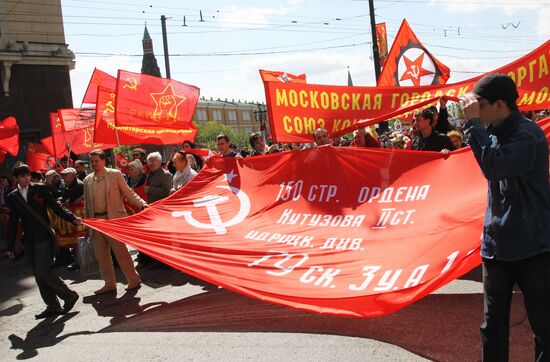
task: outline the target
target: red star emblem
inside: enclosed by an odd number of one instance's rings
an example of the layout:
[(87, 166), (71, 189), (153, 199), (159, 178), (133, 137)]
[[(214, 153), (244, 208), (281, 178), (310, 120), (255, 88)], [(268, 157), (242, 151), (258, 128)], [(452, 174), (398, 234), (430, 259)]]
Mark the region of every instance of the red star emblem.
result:
[(413, 61), (404, 56), (404, 60), (406, 67), (406, 69), (400, 79), (400, 82), (406, 80), (411, 80), (414, 86), (420, 86), (420, 82), (422, 77), (426, 75), (435, 74), (430, 71), (423, 68), (422, 66), (425, 54), (423, 53)]

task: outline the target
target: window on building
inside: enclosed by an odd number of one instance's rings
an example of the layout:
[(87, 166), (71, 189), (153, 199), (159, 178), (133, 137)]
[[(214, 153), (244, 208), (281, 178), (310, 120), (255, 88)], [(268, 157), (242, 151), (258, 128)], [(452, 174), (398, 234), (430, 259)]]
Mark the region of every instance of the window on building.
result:
[(222, 116), (221, 111), (215, 111), (213, 112), (214, 120), (216, 121), (220, 121), (221, 123), (222, 119)]
[(197, 113), (197, 120), (201, 122), (203, 122), (207, 120), (207, 114), (205, 110), (198, 110)]
[(250, 113), (249, 111), (245, 111), (241, 114), (243, 115), (243, 119), (245, 122), (246, 123), (250, 123), (251, 119), (250, 117)]
[(237, 115), (236, 111), (228, 111), (228, 120), (230, 124), (237, 124)]

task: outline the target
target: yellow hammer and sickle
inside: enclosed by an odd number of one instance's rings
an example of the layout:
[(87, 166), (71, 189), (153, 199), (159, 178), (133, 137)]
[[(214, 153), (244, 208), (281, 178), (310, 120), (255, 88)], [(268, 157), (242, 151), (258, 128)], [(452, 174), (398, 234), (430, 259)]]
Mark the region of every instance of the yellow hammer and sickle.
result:
[(114, 113), (115, 109), (115, 107), (113, 103), (113, 101), (109, 101), (106, 103), (106, 107), (105, 112), (107, 112)]
[(132, 90), (137, 90), (137, 82), (136, 78), (132, 77), (130, 77), (126, 79), (126, 83), (124, 84), (123, 88), (128, 88)]

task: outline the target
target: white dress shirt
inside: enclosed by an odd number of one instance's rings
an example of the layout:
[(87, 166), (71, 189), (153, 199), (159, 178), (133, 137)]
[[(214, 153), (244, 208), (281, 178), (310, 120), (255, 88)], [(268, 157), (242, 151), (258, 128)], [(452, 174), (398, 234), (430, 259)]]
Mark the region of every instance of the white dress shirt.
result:
[(19, 192), (22, 196), (24, 199), (24, 200), (28, 202), (28, 186), (24, 188), (22, 188), (18, 183), (18, 188)]

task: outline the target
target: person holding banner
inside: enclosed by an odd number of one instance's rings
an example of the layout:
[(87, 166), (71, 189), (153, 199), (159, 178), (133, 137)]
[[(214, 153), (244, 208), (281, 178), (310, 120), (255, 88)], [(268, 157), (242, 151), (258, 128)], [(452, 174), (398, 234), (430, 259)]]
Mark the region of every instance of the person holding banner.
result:
[[(90, 161), (93, 172), (86, 177), (84, 181), (85, 209), (87, 218), (113, 219), (127, 216), (123, 203), (124, 198), (140, 209), (147, 208), (147, 203), (136, 194), (127, 184), (119, 170), (107, 168), (105, 152), (99, 148), (89, 153)], [(127, 290), (131, 290), (140, 287), (141, 280), (136, 270), (129, 252), (125, 244), (94, 230), (90, 230), (95, 255), (99, 265), (100, 274), (105, 283), (103, 287), (93, 292), (97, 294), (116, 293), (116, 278), (111, 254), (112, 250), (124, 275), (128, 281)]]
[(489, 182), (487, 207), (481, 249), (484, 291), (484, 321), (480, 329), (484, 361), (507, 361), (509, 353), (509, 317), (514, 285), (517, 283), (523, 294), (527, 315), (534, 334), (536, 361), (550, 361), (550, 208), (549, 147), (545, 134), (537, 124), (521, 115), (516, 104), (519, 94), (515, 83), (508, 75), (496, 73), (485, 76), (477, 82), (472, 93), (462, 96), (460, 101), (467, 121), (464, 125), (466, 138), (484, 175)]
[(330, 135), (327, 129), (323, 128), (318, 128), (314, 131), (313, 136), (313, 141), (314, 139), (316, 145), (318, 146), (329, 145), (334, 145), (332, 144), (333, 140), (330, 137)]
[(430, 109), (423, 109), (425, 110), (415, 112), (414, 116), (413, 127), (418, 133), (416, 137), (414, 137), (412, 145), (413, 150), (433, 151), (440, 152), (446, 149), (450, 151), (455, 150), (454, 145), (446, 134), (441, 134), (432, 128), (432, 122), (434, 115)]
[[(30, 168), (25, 163), (14, 168), (13, 174), (17, 182), (17, 188), (8, 195), (8, 201), (10, 208), (7, 239), (7, 256), (11, 259), (15, 259), (14, 250), (19, 219), (24, 231), (23, 242), (25, 249), (25, 254), (30, 264), (43, 301), (47, 306), (45, 310), (35, 315), (37, 320), (68, 313), (75, 305), (79, 297), (77, 293), (69, 288), (65, 283), (52, 269), (52, 262), (58, 248), (56, 237), (51, 225), (47, 210), (49, 208), (62, 218), (76, 225), (80, 225), (83, 221), (57, 202), (50, 191), (47, 185), (30, 182)], [(61, 308), (58, 298), (64, 301), (63, 309)]]

